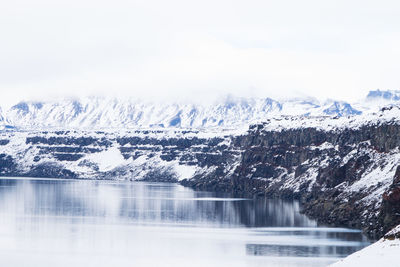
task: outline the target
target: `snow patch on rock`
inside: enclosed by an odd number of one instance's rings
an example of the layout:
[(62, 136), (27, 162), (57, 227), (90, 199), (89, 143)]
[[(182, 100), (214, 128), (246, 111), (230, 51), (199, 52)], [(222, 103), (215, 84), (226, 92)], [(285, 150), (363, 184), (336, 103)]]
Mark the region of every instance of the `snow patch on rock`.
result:
[(104, 172), (109, 171), (121, 165), (123, 165), (127, 163), (127, 162), (122, 155), (118, 148), (114, 147), (112, 147), (107, 150), (100, 152), (91, 154), (86, 156), (84, 159), (96, 164), (99, 168), (99, 172), (100, 171)]
[(179, 165), (179, 163), (177, 163), (174, 167), (175, 172), (177, 173), (178, 179), (179, 180), (188, 179), (192, 178), (195, 173), (197, 169), (195, 166)]

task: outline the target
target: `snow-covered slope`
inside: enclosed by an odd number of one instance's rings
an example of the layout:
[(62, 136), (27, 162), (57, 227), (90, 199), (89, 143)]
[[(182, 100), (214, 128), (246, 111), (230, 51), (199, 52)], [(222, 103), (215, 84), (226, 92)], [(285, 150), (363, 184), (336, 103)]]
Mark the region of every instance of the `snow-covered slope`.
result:
[(333, 267), (361, 266), (365, 267), (386, 266), (399, 266), (400, 254), (400, 241), (399, 237), (400, 233), (400, 225), (394, 229), (387, 234), (382, 239), (375, 243), (363, 249), (330, 266)]
[(13, 106), (5, 112), (6, 119), (13, 125), (22, 129), (43, 128), (83, 128), (87, 129), (100, 128), (207, 128), (215, 127), (222, 128), (230, 128), (240, 126), (246, 126), (252, 123), (263, 121), (268, 118), (283, 115), (319, 116), (321, 115), (340, 116), (356, 115), (362, 113), (355, 109), (348, 103), (336, 101), (328, 101), (321, 104), (317, 100), (303, 99), (298, 99), (279, 102), (270, 98), (245, 98), (227, 97), (218, 101), (206, 104), (142, 102), (136, 99), (132, 99), (97, 97), (87, 97), (79, 99), (65, 99), (57, 101), (33, 102), (21, 102)]

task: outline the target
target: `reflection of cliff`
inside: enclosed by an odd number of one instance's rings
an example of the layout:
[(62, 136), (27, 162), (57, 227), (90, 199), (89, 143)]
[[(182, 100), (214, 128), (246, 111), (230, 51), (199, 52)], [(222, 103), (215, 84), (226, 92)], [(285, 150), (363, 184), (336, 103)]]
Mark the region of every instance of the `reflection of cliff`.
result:
[(273, 199), (257, 198), (246, 201), (237, 202), (234, 206), (240, 218), (241, 223), (247, 226), (258, 227), (297, 227), (308, 226), (306, 227), (316, 226), (315, 222), (311, 221), (305, 216), (300, 213), (298, 201), (288, 201)]
[(228, 198), (215, 198), (215, 193), (198, 192), (173, 184), (159, 184), (138, 182), (128, 183), (90, 181), (3, 179), (0, 180), (1, 196), (0, 212), (14, 213), (15, 216), (35, 216), (39, 215), (43, 218), (60, 218), (67, 217), (87, 220), (98, 220), (108, 222), (131, 223), (145, 223), (160, 224), (167, 223), (177, 224), (216, 225), (224, 227), (235, 226), (255, 226), (259, 227), (272, 226), (314, 226), (315, 224), (299, 212), (297, 203), (266, 199), (244, 200)]
[(289, 245), (282, 245), (256, 244), (246, 244), (246, 253), (249, 255), (259, 256), (286, 257), (329, 257), (344, 257), (357, 251), (365, 247), (364, 245), (354, 246), (337, 246), (333, 245), (321, 246), (307, 246), (301, 245), (297, 246)]

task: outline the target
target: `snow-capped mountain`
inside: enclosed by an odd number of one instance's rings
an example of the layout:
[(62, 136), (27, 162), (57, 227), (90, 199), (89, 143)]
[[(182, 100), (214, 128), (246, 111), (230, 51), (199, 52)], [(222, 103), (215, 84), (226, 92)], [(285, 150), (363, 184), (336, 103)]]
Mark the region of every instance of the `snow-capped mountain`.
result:
[(228, 128), (242, 126), (246, 126), (251, 123), (263, 121), (268, 118), (282, 115), (313, 116), (348, 116), (362, 114), (359, 110), (352, 107), (349, 103), (331, 100), (321, 104), (317, 99), (296, 99), (281, 101), (274, 100), (270, 98), (250, 98), (228, 97), (212, 103), (202, 104), (180, 103), (158, 103), (126, 98), (87, 97), (79, 99), (66, 99), (55, 101), (45, 101), (41, 102), (27, 101), (18, 103), (5, 112), (3, 120), (12, 125), (22, 129), (29, 128), (83, 128), (87, 129), (104, 128), (198, 128), (196, 129), (215, 127)]
[(362, 114), (362, 112), (353, 108), (350, 104), (342, 101), (333, 101), (331, 105), (325, 109), (323, 109), (323, 113), (327, 114), (328, 115), (346, 116), (353, 115), (358, 115)]
[(89, 97), (73, 99), (65, 99), (49, 101), (26, 101), (18, 103), (7, 110), (0, 110), (0, 125), (2, 129), (6, 127), (17, 127), (21, 129), (64, 128), (94, 129), (107, 128), (194, 128), (198, 129), (211, 128), (229, 128), (246, 127), (250, 124), (261, 122), (274, 117), (287, 116), (298, 116), (311, 117), (330, 116), (334, 117), (353, 116), (375, 112), (384, 106), (400, 102), (400, 91), (377, 91), (370, 91), (365, 100), (352, 104), (342, 101), (330, 100), (321, 102), (313, 98), (296, 98), (278, 101), (270, 98), (234, 97), (226, 97), (217, 101), (204, 104), (169, 102), (162, 103), (146, 101), (130, 98)]
[(398, 90), (388, 90), (382, 91), (378, 89), (379, 90), (372, 91), (371, 90), (367, 96), (367, 100), (370, 101), (394, 101), (400, 101), (400, 91)]
[(161, 103), (142, 102), (132, 99), (90, 97), (77, 100), (67, 99), (55, 102), (20, 102), (7, 111), (6, 117), (18, 127), (61, 127), (84, 128), (98, 128), (121, 127), (131, 128), (140, 127), (153, 127), (166, 128), (170, 127), (183, 128), (196, 128), (222, 126), (227, 127), (258, 119), (262, 119), (265, 114), (281, 111), (281, 103), (268, 98), (262, 99), (229, 98), (211, 105), (171, 103)]

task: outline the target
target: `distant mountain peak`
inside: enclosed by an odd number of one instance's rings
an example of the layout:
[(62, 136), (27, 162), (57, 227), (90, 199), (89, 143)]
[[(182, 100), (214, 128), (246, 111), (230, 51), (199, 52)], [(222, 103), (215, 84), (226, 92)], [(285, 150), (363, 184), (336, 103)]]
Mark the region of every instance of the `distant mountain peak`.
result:
[(366, 98), (367, 100), (371, 101), (375, 100), (392, 101), (400, 101), (400, 90), (384, 90), (376, 89), (378, 90), (373, 90), (369, 92)]
[(334, 101), (331, 106), (323, 110), (324, 113), (328, 115), (347, 116), (356, 115), (360, 115), (363, 113), (360, 111), (355, 109), (348, 103), (341, 101)]

